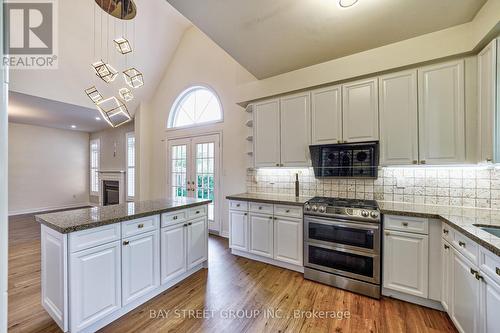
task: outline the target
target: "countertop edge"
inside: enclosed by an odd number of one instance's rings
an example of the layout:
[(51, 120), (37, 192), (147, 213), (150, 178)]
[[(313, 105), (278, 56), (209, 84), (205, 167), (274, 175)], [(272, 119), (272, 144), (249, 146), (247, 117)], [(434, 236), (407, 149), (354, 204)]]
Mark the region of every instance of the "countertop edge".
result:
[(288, 205), (304, 207), (304, 203), (302, 202), (290, 201), (282, 199), (276, 198), (277, 199), (263, 198), (251, 198), (241, 197), (237, 195), (229, 195), (225, 197), (228, 200), (233, 200), (251, 202), (267, 203), (272, 204), (281, 204)]
[(144, 217), (161, 214), (169, 212), (205, 205), (209, 204), (212, 200), (208, 200), (205, 202), (196, 202), (180, 205), (176, 207), (170, 207), (163, 209), (156, 210), (132, 215), (123, 217), (110, 219), (78, 226), (71, 226), (66, 228), (62, 228), (57, 225), (51, 223), (47, 221), (39, 216), (44, 214), (35, 215), (35, 220), (39, 223), (44, 225), (62, 234), (67, 234), (80, 231), (99, 227), (103, 226), (122, 222)]

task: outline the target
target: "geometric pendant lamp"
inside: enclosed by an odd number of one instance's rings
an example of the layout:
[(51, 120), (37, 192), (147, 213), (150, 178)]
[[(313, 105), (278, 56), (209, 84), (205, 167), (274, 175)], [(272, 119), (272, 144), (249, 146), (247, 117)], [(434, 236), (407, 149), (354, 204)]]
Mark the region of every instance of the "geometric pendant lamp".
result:
[(113, 96), (97, 103), (97, 107), (103, 117), (109, 125), (113, 127), (117, 127), (130, 121), (131, 117), (126, 106), (122, 101), (117, 98)]
[(143, 74), (135, 68), (130, 68), (124, 71), (123, 70), (123, 75), (126, 82), (130, 87), (134, 88), (138, 88), (144, 85), (144, 81)]

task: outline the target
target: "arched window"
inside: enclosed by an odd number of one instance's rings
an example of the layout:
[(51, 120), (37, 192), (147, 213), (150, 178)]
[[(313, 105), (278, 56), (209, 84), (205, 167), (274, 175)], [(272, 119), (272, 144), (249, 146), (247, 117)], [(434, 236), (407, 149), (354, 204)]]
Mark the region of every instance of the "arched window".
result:
[(192, 86), (184, 91), (179, 95), (174, 103), (169, 116), (168, 128), (187, 127), (205, 123), (217, 122), (222, 120), (222, 108), (218, 97), (213, 90), (203, 86)]

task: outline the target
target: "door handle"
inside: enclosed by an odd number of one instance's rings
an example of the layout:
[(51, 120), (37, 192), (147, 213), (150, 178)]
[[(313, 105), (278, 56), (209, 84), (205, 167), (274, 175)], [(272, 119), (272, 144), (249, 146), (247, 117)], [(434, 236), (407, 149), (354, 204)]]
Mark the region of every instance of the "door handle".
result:
[(144, 224), (140, 223), (142, 224), (138, 224), (137, 228), (138, 226), (138, 229), (140, 229), (144, 228)]
[(459, 246), (466, 248), (464, 247), (466, 247), (466, 243), (461, 241), (459, 241)]
[(177, 216), (173, 216), (173, 220), (177, 220), (179, 218)]
[(476, 274), (480, 273), (472, 268), (470, 268), (470, 273), (474, 275), (478, 275)]
[(129, 245), (129, 241), (124, 241), (123, 244), (124, 246)]
[(402, 226), (404, 227), (408, 227), (408, 222), (402, 222)]
[(420, 164), (426, 164), (426, 160), (422, 160), (421, 159)]
[(443, 229), (443, 233), (445, 234), (448, 234), (449, 232), (449, 230), (445, 229)]
[(444, 247), (444, 249), (449, 249), (449, 246), (445, 244)]
[(412, 163), (416, 165), (417, 163), (418, 165), (418, 160), (413, 160)]
[(479, 273), (476, 273), (475, 276), (477, 280), (480, 280), (484, 281), (483, 275), (482, 277)]

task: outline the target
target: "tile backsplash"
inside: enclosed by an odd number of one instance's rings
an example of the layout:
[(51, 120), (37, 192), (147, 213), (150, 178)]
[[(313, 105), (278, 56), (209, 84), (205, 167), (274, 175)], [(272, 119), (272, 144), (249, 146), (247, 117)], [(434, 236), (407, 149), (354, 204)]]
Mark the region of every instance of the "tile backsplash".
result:
[(247, 191), (251, 193), (286, 194), (291, 195), (295, 194), (295, 174), (299, 172), (300, 195), (309, 196), (322, 196), (380, 200), (413, 203), (500, 209), (500, 168), (490, 167), (380, 167), (379, 171), (379, 178), (374, 180), (352, 179), (315, 179), (312, 168), (290, 169), (256, 169), (247, 171)]

